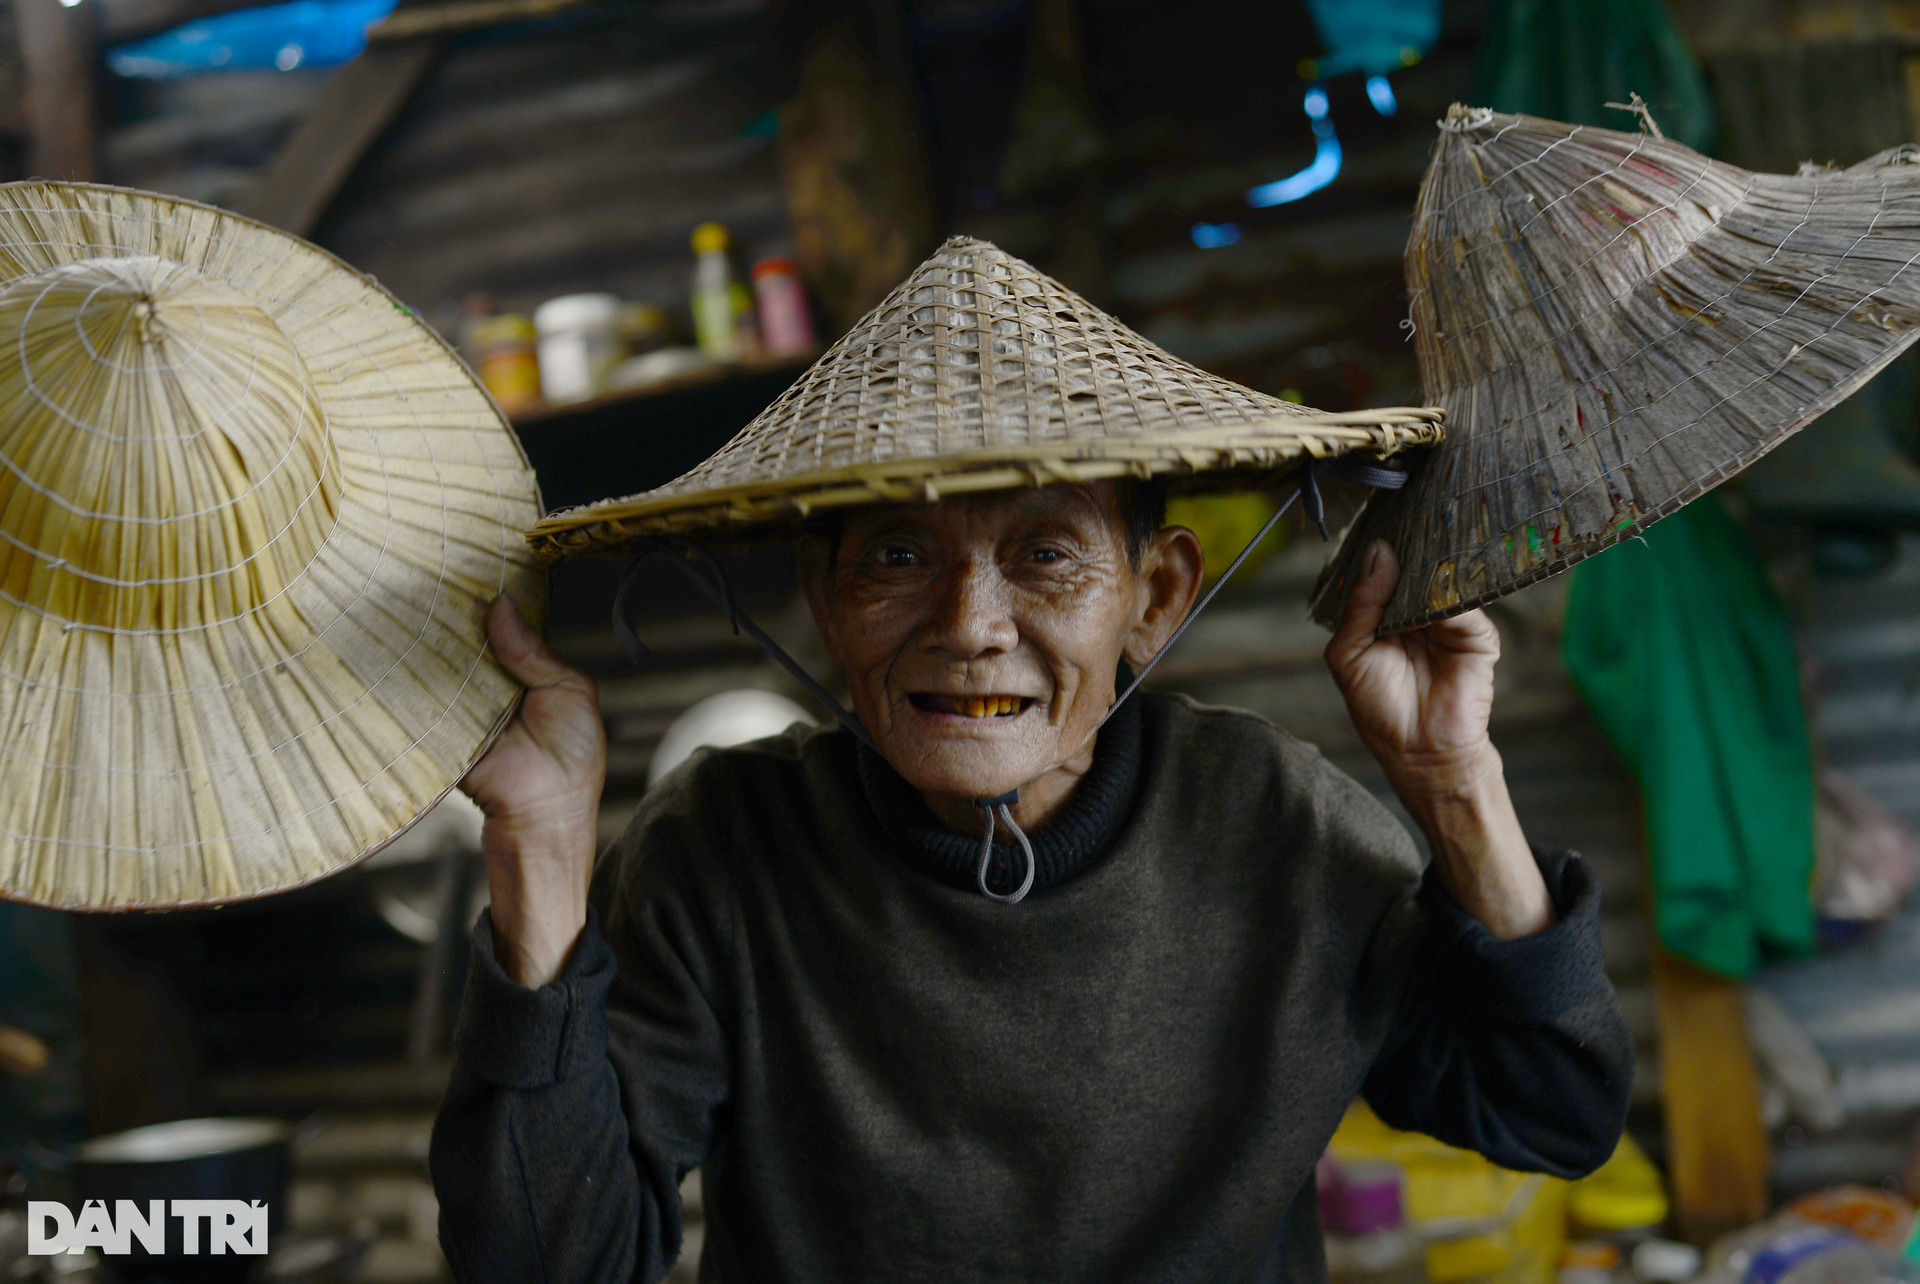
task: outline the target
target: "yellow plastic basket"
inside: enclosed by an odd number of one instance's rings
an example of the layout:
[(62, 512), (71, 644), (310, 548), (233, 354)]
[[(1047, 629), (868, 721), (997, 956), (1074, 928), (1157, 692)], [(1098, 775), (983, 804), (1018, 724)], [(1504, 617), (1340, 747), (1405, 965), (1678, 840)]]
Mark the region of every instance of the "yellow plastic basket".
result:
[(1558, 1257), (1565, 1240), (1567, 1183), (1556, 1178), (1501, 1169), (1476, 1153), (1455, 1148), (1428, 1137), (1390, 1129), (1362, 1102), (1353, 1104), (1329, 1146), (1337, 1160), (1389, 1160), (1406, 1173), (1406, 1213), (1427, 1244), (1427, 1273), (1431, 1284), (1486, 1281), (1490, 1284), (1553, 1284)]

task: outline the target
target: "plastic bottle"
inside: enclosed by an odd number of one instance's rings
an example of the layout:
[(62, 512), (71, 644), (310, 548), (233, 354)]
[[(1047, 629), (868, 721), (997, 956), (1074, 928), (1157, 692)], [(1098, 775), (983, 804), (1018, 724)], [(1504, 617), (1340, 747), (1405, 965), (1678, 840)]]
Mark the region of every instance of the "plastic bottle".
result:
[(741, 345), (736, 319), (730, 267), (727, 256), (729, 237), (725, 227), (716, 223), (706, 223), (695, 228), (691, 238), (696, 257), (691, 303), (696, 338), (699, 348), (710, 358), (717, 361), (738, 361), (741, 356)]
[(795, 263), (788, 258), (774, 257), (761, 260), (753, 266), (751, 274), (758, 300), (761, 336), (767, 355), (777, 359), (810, 353), (816, 341), (803, 287)]
[(1731, 1284), (1920, 1284), (1920, 1266), (1894, 1251), (1870, 1243), (1848, 1233), (1787, 1218), (1778, 1218), (1737, 1233), (1715, 1245), (1712, 1256), (1715, 1266), (1704, 1279)]
[(1326, 1245), (1330, 1284), (1425, 1284), (1425, 1248), (1417, 1233), (1407, 1224), (1403, 1199), (1404, 1175), (1397, 1165), (1382, 1161), (1340, 1163), (1334, 1173), (1335, 1189), (1322, 1202), (1329, 1221)]

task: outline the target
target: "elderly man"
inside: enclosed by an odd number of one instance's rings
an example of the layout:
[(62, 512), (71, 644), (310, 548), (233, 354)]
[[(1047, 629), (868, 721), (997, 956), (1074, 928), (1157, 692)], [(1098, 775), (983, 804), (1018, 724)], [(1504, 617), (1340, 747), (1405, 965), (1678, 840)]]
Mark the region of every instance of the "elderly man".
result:
[[(846, 507), (802, 537), (803, 586), (828, 652), (844, 666), (863, 735), (815, 729), (698, 756), (652, 790), (621, 840), (593, 859), (605, 755), (592, 682), (554, 657), (503, 598), (488, 620), (501, 659), (530, 689), (520, 714), (464, 784), (485, 810), (492, 915), (475, 937), (475, 969), (432, 1159), (449, 1259), (462, 1280), (659, 1280), (680, 1250), (679, 1181), (704, 1164), (708, 1225), (703, 1280), (1314, 1280), (1324, 1276), (1313, 1179), (1315, 1161), (1356, 1093), (1397, 1126), (1421, 1129), (1511, 1166), (1578, 1175), (1609, 1156), (1624, 1116), (1632, 1050), (1601, 966), (1593, 876), (1571, 854), (1529, 850), (1487, 734), (1498, 635), (1478, 612), (1397, 637), (1373, 636), (1397, 572), (1393, 550), (1375, 546), (1326, 656), (1358, 729), (1429, 842), (1430, 868), (1390, 813), (1313, 750), (1255, 715), (1155, 694), (1115, 703), (1122, 682), (1163, 648), (1195, 602), (1204, 571), (1196, 537), (1164, 522), (1158, 483), (1111, 479)], [(974, 864), (995, 800), (1032, 854), (1001, 842)], [(1030, 872), (1031, 891), (1015, 906), (1001, 897)]]

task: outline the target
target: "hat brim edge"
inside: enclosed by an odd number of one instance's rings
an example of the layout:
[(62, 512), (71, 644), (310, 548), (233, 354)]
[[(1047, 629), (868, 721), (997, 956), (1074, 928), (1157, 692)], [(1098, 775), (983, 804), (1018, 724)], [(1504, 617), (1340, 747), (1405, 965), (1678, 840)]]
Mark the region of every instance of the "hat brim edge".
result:
[(614, 554), (631, 541), (659, 535), (699, 536), (740, 544), (782, 537), (819, 513), (881, 503), (933, 503), (955, 495), (1130, 477), (1164, 477), (1192, 482), (1182, 490), (1249, 488), (1288, 472), (1303, 459), (1364, 452), (1383, 459), (1442, 440), (1442, 411), (1424, 407), (1396, 407), (1341, 414), (1329, 413), (1199, 429), (998, 447), (932, 456), (908, 456), (808, 472), (764, 482), (663, 493), (656, 491), (552, 513), (526, 534), (535, 551), (549, 560)]

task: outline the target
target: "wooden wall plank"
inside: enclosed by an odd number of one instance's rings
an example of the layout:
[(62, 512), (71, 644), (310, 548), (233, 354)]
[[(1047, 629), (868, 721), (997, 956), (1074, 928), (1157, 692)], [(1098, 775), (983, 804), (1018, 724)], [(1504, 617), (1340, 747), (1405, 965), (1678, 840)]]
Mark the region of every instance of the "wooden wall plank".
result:
[(1669, 1176), (1673, 1191), (1677, 1229), (1686, 1238), (1701, 1245), (1726, 1232), (1762, 1219), (1768, 1211), (1769, 1140), (1761, 1118), (1760, 1093), (1743, 1010), (1744, 983), (1714, 975), (1656, 945), (1653, 966), (1662, 1092), (1665, 1105)]
[(687, 234), (702, 221), (727, 225), (742, 269), (760, 255), (793, 253), (770, 114), (779, 102), (777, 51), (767, 17), (724, 0), (690, 0), (677, 5), (585, 8), (575, 19), (504, 40), (459, 41), (437, 62), (400, 120), (359, 165), (313, 236), (411, 303), (444, 322), (468, 295), (482, 292), (502, 311), (526, 311), (548, 297), (580, 290), (604, 290), (681, 313), (693, 267)]

